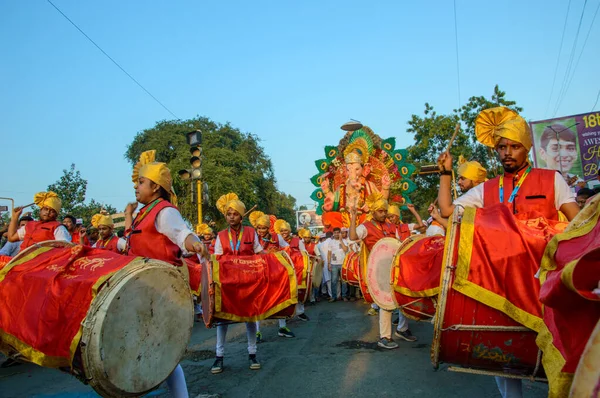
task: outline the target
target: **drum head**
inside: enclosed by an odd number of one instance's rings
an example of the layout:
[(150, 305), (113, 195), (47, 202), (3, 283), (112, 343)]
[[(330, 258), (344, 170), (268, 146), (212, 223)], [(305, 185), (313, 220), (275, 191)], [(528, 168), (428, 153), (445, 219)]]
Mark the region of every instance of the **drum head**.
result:
[(202, 264), (201, 273), (202, 274), (201, 281), (201, 296), (202, 316), (206, 327), (211, 329), (214, 318), (214, 290), (211, 293), (213, 281), (212, 270), (213, 268), (212, 261), (207, 261)]
[(390, 276), (393, 259), (397, 251), (400, 246), (400, 242), (396, 239), (387, 237), (380, 240), (374, 245), (368, 257), (366, 275), (367, 288), (375, 303), (381, 308), (385, 310), (394, 310), (396, 307), (394, 300)]
[(319, 259), (317, 260), (313, 260), (315, 261), (312, 269), (312, 284), (313, 288), (318, 289), (320, 288), (322, 282), (323, 274), (323, 262)]
[(87, 381), (101, 395), (107, 397), (141, 396), (160, 385), (176, 367), (184, 353), (190, 338), (193, 325), (193, 301), (188, 284), (176, 267), (160, 261), (140, 258), (133, 261), (110, 278), (94, 300), (83, 325), (81, 344), (81, 353)]

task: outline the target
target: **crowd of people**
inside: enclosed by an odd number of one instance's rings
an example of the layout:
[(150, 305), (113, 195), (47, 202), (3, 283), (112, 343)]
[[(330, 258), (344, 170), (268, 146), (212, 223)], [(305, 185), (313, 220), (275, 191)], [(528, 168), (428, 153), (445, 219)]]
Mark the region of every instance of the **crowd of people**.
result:
[[(377, 192), (370, 193), (361, 210), (351, 203), (346, 204), (349, 217), (349, 226), (332, 228), (315, 236), (306, 228), (293, 235), (291, 226), (285, 221), (258, 211), (247, 213), (245, 204), (233, 192), (222, 196), (216, 204), (227, 224), (226, 228), (216, 233), (208, 225), (202, 224), (193, 232), (177, 210), (170, 172), (165, 163), (155, 162), (153, 150), (143, 154), (134, 171), (136, 202), (128, 205), (125, 211), (125, 237), (116, 236), (112, 218), (106, 213), (93, 216), (90, 228), (83, 227), (82, 222), (67, 214), (60, 220), (61, 199), (54, 192), (42, 192), (35, 195), (34, 202), (40, 208), (39, 221), (22, 214), (23, 208), (14, 208), (9, 226), (5, 232), (6, 241), (0, 251), (0, 255), (11, 256), (36, 243), (47, 240), (62, 240), (116, 252), (159, 259), (181, 267), (185, 256), (243, 256), (282, 250), (305, 252), (322, 267), (322, 284), (305, 301), (310, 306), (325, 301), (332, 303), (337, 301), (350, 302), (363, 299), (360, 289), (349, 285), (342, 279), (342, 267), (347, 256), (360, 250), (362, 244), (369, 252), (382, 237), (393, 237), (401, 241), (414, 234), (445, 235), (449, 218), (457, 207), (485, 207), (500, 203), (510, 206), (515, 214), (535, 210), (549, 219), (572, 219), (596, 192), (581, 186), (576, 195), (561, 176), (553, 170), (533, 168), (528, 160), (531, 140), (526, 122), (508, 108), (495, 108), (483, 112), (478, 118), (503, 120), (495, 125), (491, 134), (486, 134), (484, 122), (477, 124), (476, 131), (481, 142), (495, 149), (504, 169), (504, 174), (488, 181), (485, 169), (476, 161), (460, 161), (457, 173), (461, 196), (453, 200), (451, 190), (454, 161), (448, 152), (441, 153), (438, 160), (441, 167), (438, 199), (427, 208), (431, 218), (424, 222), (413, 205), (407, 203), (406, 208), (414, 217), (415, 223), (402, 223), (400, 209)], [(365, 314), (379, 316), (379, 347), (393, 349), (398, 347), (392, 336), (409, 343), (418, 339), (410, 331), (407, 319), (399, 312), (396, 320), (392, 321), (393, 312), (380, 309), (374, 303), (370, 308), (365, 306)], [(259, 322), (246, 322), (250, 370), (258, 370), (261, 366), (257, 356), (257, 344), (263, 339)], [(216, 357), (210, 371), (215, 374), (223, 372), (227, 330), (227, 323), (217, 325)], [(188, 396), (182, 367), (178, 366), (166, 381), (174, 396)], [(496, 378), (503, 397), (521, 397), (520, 380)], [(277, 335), (283, 338), (295, 338), (285, 319), (279, 319)], [(295, 313), (300, 321), (310, 321), (303, 304), (298, 302)], [(368, 217), (360, 223), (358, 213), (368, 208)], [(143, 206), (136, 214), (138, 203)]]

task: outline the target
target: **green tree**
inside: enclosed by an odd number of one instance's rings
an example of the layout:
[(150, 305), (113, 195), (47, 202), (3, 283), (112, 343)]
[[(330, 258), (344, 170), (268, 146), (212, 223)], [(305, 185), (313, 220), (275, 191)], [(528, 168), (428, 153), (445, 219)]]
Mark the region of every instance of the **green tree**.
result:
[[(76, 170), (75, 164), (71, 164), (69, 170), (63, 169), (63, 175), (55, 183), (48, 185), (48, 190), (56, 192), (62, 202), (62, 207), (57, 219), (61, 220), (65, 215), (69, 214), (77, 218), (83, 219), (85, 224), (89, 224), (93, 215), (98, 213), (102, 210), (106, 210), (109, 214), (113, 214), (118, 211), (111, 205), (98, 202), (93, 199), (87, 204), (85, 202), (87, 187), (87, 181), (81, 175), (80, 171)], [(34, 205), (33, 214), (34, 218), (39, 218), (39, 208)]]
[(185, 136), (187, 132), (198, 129), (202, 131), (202, 141), (203, 161), (202, 165), (203, 181), (208, 183), (209, 203), (203, 203), (203, 215), (206, 220), (214, 220), (219, 228), (224, 225), (224, 219), (216, 208), (216, 201), (220, 196), (229, 192), (235, 192), (249, 209), (256, 204), (258, 210), (283, 217), (290, 222), (295, 219), (289, 215), (294, 215), (295, 199), (277, 190), (271, 161), (260, 145), (260, 139), (255, 135), (242, 132), (228, 124), (218, 124), (205, 117), (198, 117), (183, 121), (160, 121), (153, 127), (139, 132), (127, 149), (125, 157), (133, 165), (137, 162), (141, 153), (155, 148), (157, 161), (166, 162), (171, 171), (174, 179), (173, 184), (178, 197), (178, 206), (184, 218), (195, 222), (196, 208), (192, 202), (190, 182), (179, 179), (177, 171), (189, 168), (190, 153)]
[[(451, 154), (456, 161), (461, 154), (468, 160), (478, 160), (488, 171), (488, 177), (495, 176), (499, 171), (500, 164), (497, 160), (493, 151), (477, 142), (474, 131), (475, 119), (482, 110), (500, 106), (506, 106), (518, 112), (522, 112), (522, 108), (516, 106), (516, 102), (506, 99), (506, 95), (496, 84), (490, 100), (483, 96), (469, 98), (466, 104), (447, 115), (438, 114), (430, 104), (426, 103), (423, 115), (412, 115), (407, 131), (413, 135), (415, 144), (408, 147), (409, 157), (418, 167), (436, 164), (439, 154), (446, 150), (449, 141), (454, 132), (456, 124), (460, 123), (460, 130), (450, 150)], [(437, 196), (439, 181), (439, 176), (434, 175), (415, 175), (414, 180), (419, 188), (410, 196), (413, 202), (423, 216), (428, 205), (434, 201)]]

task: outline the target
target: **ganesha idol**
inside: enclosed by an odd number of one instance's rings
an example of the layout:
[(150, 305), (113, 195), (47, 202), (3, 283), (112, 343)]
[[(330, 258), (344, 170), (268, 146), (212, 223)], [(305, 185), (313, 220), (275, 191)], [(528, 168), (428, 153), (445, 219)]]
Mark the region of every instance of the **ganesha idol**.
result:
[(312, 178), (311, 182), (320, 188), (313, 192), (312, 199), (318, 202), (317, 213), (322, 214), (322, 219), (326, 230), (338, 227), (348, 227), (350, 219), (348, 209), (354, 206), (358, 209), (359, 222), (364, 222), (368, 215), (369, 210), (365, 199), (374, 192), (380, 193), (385, 199), (402, 206), (410, 202), (405, 195), (413, 191), (416, 185), (408, 178), (415, 172), (415, 167), (405, 162), (406, 150), (394, 150), (395, 138), (390, 138), (384, 141), (365, 126), (358, 130), (348, 133), (340, 142), (339, 147), (327, 146), (325, 150), (327, 158), (316, 161), (317, 166), (321, 172)]

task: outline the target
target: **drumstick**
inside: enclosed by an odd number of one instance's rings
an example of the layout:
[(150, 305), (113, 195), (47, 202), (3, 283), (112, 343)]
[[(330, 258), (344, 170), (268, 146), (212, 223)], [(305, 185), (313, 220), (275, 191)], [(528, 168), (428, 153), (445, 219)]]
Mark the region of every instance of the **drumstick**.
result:
[(255, 205), (245, 213), (244, 214), (242, 217), (245, 217), (259, 206), (257, 205)]
[(23, 206), (20, 207), (21, 211), (22, 210), (28, 207), (35, 205), (35, 201), (34, 203), (31, 203), (27, 205)]
[(455, 129), (454, 133), (451, 138), (448, 145), (446, 153), (447, 152), (449, 152), (452, 145), (460, 129), (460, 123), (457, 123), (455, 127)]

